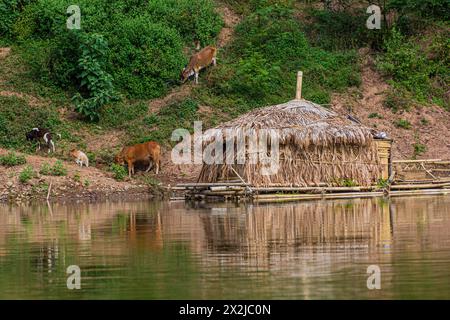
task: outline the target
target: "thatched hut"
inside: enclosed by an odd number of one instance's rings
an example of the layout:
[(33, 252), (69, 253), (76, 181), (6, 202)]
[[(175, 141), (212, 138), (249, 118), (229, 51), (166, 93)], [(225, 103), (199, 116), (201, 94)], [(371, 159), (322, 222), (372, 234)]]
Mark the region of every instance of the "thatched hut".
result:
[[(253, 136), (258, 136), (261, 130), (274, 130), (278, 131), (279, 145), (278, 170), (272, 174), (262, 174), (260, 169), (264, 164), (260, 162), (254, 163), (247, 161), (238, 165), (237, 160), (232, 164), (208, 164), (204, 163), (199, 178), (199, 182), (216, 182), (235, 179), (239, 178), (254, 186), (332, 186), (353, 185), (366, 186), (375, 184), (382, 176), (383, 170), (380, 159), (379, 152), (370, 128), (353, 121), (315, 103), (301, 99), (301, 94), (297, 93), (297, 99), (285, 103), (256, 109), (235, 119), (218, 126), (210, 133), (206, 132), (202, 143), (207, 144), (218, 139), (222, 139), (225, 146), (226, 133), (232, 132), (235, 138), (245, 138), (245, 145), (234, 143), (234, 153), (238, 153), (240, 149), (245, 148), (245, 159), (248, 160), (251, 155), (248, 149), (248, 141)], [(301, 77), (298, 85), (301, 91)]]

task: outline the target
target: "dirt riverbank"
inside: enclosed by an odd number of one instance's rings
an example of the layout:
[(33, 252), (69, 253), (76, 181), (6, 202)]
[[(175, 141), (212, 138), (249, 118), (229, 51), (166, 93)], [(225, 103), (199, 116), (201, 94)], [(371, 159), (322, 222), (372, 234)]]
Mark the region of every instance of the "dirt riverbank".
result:
[[(77, 201), (97, 201), (109, 199), (117, 200), (159, 198), (171, 196), (171, 186), (179, 182), (192, 181), (195, 177), (197, 169), (193, 168), (184, 168), (177, 166), (171, 166), (166, 154), (162, 164), (163, 169), (161, 173), (157, 175), (140, 171), (131, 179), (127, 178), (123, 181), (118, 181), (113, 178), (113, 174), (106, 168), (88, 167), (80, 167), (71, 161), (62, 161), (63, 165), (67, 170), (67, 174), (60, 176), (48, 176), (40, 173), (42, 167), (46, 162), (51, 166), (56, 162), (56, 158), (44, 154), (32, 155), (15, 152), (16, 154), (25, 156), (26, 160), (25, 164), (9, 167), (0, 165), (0, 202), (7, 202), (18, 203), (48, 200), (54, 202)], [(33, 169), (34, 177), (25, 182), (21, 182), (19, 177), (28, 165)], [(0, 155), (6, 155), (10, 150), (0, 149)]]

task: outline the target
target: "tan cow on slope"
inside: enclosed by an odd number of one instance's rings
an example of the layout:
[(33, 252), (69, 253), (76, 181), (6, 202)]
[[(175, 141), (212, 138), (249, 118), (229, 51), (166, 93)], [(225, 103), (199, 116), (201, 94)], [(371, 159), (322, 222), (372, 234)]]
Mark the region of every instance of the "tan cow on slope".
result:
[(200, 70), (208, 66), (212, 63), (215, 67), (216, 63), (216, 59), (217, 49), (213, 46), (208, 46), (192, 56), (187, 66), (183, 70), (181, 74), (181, 81), (184, 83), (187, 79), (193, 75), (195, 76), (195, 83), (198, 84), (198, 77)]

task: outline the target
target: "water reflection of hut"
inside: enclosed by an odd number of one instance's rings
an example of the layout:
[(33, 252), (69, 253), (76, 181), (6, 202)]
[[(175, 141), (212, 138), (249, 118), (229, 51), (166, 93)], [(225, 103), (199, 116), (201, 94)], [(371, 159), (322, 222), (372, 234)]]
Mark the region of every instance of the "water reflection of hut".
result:
[(246, 214), (233, 214), (238, 210), (231, 208), (226, 214), (208, 215), (202, 215), (201, 219), (206, 242), (205, 247), (218, 258), (226, 257), (229, 263), (263, 268), (278, 269), (288, 268), (295, 259), (301, 260), (305, 259), (324, 260), (320, 263), (324, 266), (330, 266), (334, 261), (328, 261), (330, 252), (340, 252), (339, 256), (353, 255), (358, 252), (362, 255), (366, 255), (381, 245), (390, 244), (391, 234), (389, 208), (388, 203), (383, 203), (374, 199), (360, 199), (349, 201), (335, 201), (305, 202), (272, 206), (249, 206), (245, 208)]
[[(205, 134), (204, 144), (208, 144), (219, 139), (224, 139), (224, 145), (229, 144), (230, 132), (232, 137), (235, 151), (233, 164), (204, 164), (198, 181), (210, 183), (235, 179), (239, 175), (248, 183), (254, 186), (308, 186), (321, 185), (334, 186), (339, 185), (346, 181), (351, 181), (361, 186), (367, 186), (375, 184), (380, 178), (386, 178), (387, 169), (381, 166), (380, 156), (385, 157), (386, 143), (381, 144), (383, 151), (379, 150), (378, 145), (371, 129), (361, 124), (339, 115), (331, 110), (301, 98), (299, 93), (296, 99), (283, 104), (256, 109), (238, 118), (218, 126), (211, 134)], [(250, 161), (252, 154), (249, 150), (249, 139), (269, 130), (275, 130), (279, 137), (279, 168), (274, 174), (268, 175), (260, 173), (263, 165), (260, 161)], [(237, 164), (237, 154), (245, 154), (245, 164)], [(237, 142), (237, 139), (244, 139), (245, 143)], [(388, 161), (383, 161), (384, 166), (388, 167)], [(270, 143), (266, 149), (270, 150)]]

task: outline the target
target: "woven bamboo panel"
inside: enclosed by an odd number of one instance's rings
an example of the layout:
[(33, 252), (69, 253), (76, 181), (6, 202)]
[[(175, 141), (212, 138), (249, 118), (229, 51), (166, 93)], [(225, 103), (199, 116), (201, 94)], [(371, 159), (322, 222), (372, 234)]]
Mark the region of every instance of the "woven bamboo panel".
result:
[(382, 168), (381, 171), (381, 178), (385, 180), (389, 178), (389, 162), (391, 151), (392, 145), (392, 141), (390, 140), (377, 140), (379, 139), (375, 140), (377, 146), (379, 159), (380, 159), (380, 163)]

